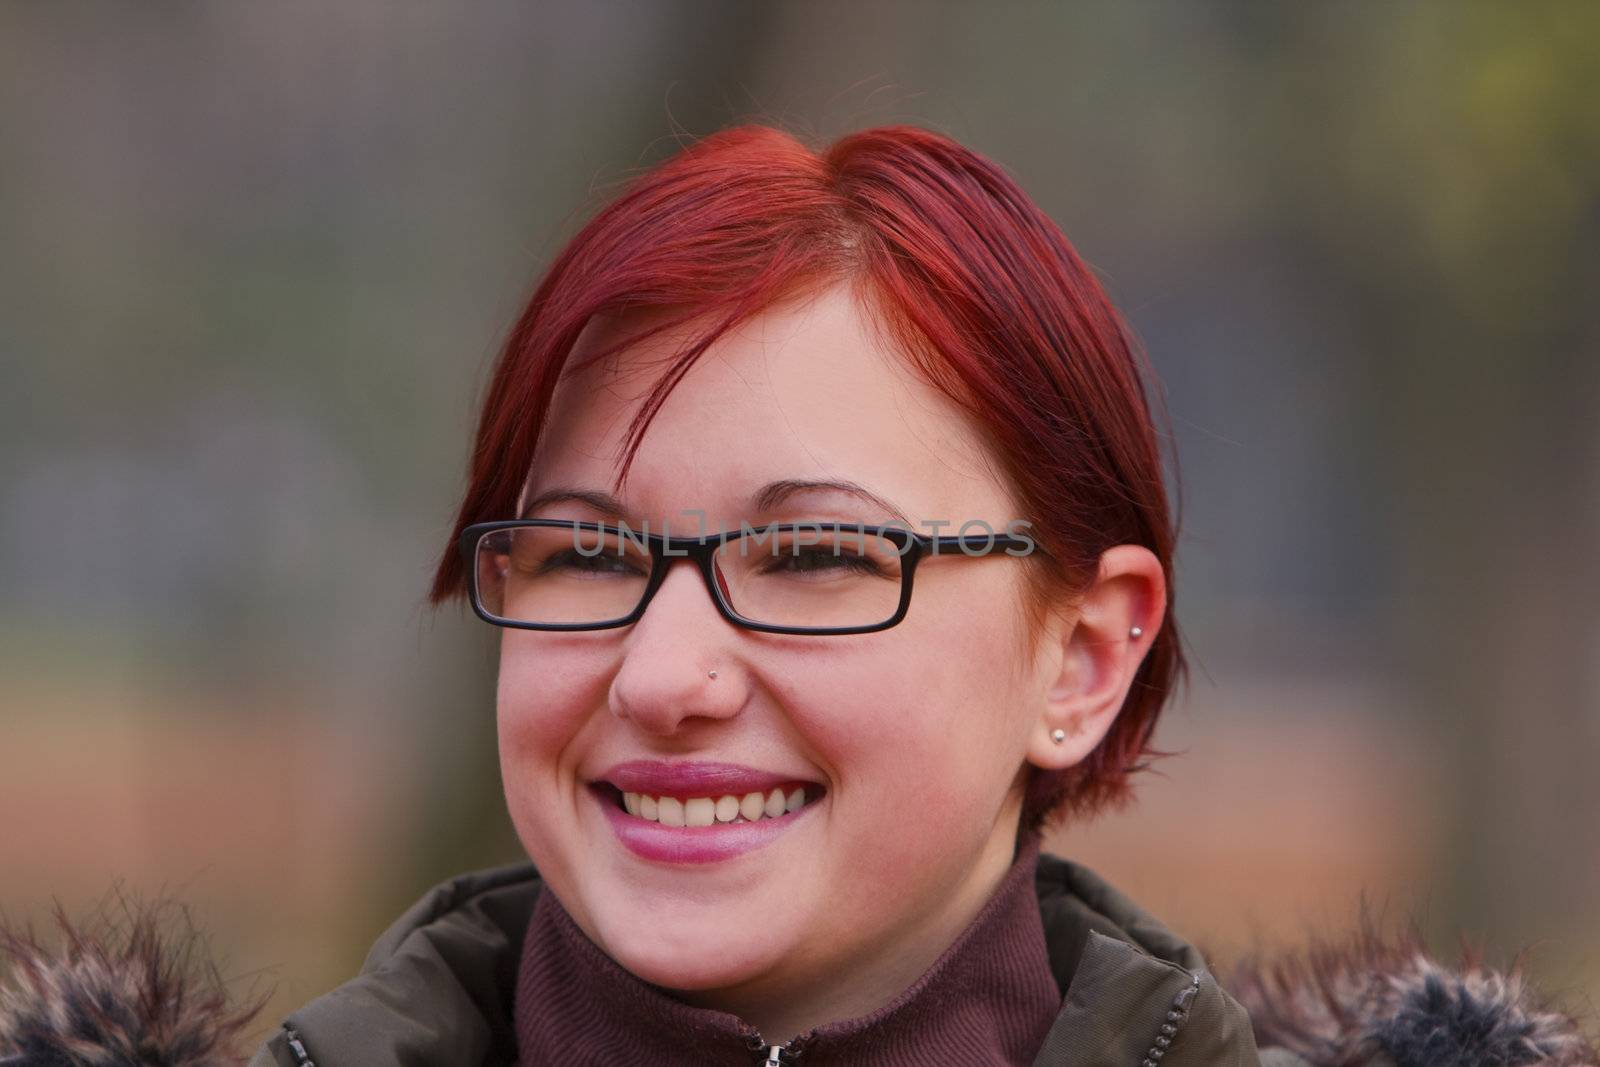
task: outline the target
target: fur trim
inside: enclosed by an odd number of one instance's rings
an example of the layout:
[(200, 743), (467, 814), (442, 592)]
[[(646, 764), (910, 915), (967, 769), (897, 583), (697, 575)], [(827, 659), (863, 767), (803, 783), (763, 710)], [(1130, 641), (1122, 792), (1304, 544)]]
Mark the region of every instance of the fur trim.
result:
[(1364, 898), (1355, 929), (1334, 938), (1311, 938), (1302, 952), (1255, 953), (1241, 961), (1221, 983), (1248, 1010), (1259, 1047), (1283, 1046), (1318, 1067), (1600, 1067), (1600, 1052), (1575, 1018), (1552, 1005), (1531, 986), (1522, 972), (1527, 949), (1517, 953), (1508, 969), (1500, 971), (1485, 966), (1482, 949), (1462, 942), (1460, 962), (1450, 967), (1429, 953), (1414, 918), (1403, 932), (1385, 936)]
[(57, 900), (52, 918), (61, 935), (61, 948), (51, 951), (34, 934), (31, 923), (20, 931), (0, 921), (0, 970), (9, 971), (9, 981), (0, 987), (0, 1067), (13, 1063), (41, 1067), (233, 1067), (246, 1059), (236, 1046), (242, 1031), (270, 997), (270, 991), (235, 1006), (187, 907), (169, 900), (146, 904), (129, 898), (117, 887), (114, 910), (103, 903), (86, 921), (71, 921)]

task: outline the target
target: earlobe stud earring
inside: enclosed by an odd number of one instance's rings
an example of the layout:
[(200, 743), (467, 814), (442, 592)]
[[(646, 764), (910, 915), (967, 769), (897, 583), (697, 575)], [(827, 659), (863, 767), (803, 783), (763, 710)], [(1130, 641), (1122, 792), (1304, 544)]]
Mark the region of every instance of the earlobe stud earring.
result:
[(1141, 627), (1137, 626), (1133, 626), (1130, 630), (1130, 636), (1136, 639), (1142, 635), (1143, 631)]
[(1059, 728), (1052, 731), (1051, 736), (1051, 740), (1057, 745), (1064, 743), (1067, 736), (1066, 732)]

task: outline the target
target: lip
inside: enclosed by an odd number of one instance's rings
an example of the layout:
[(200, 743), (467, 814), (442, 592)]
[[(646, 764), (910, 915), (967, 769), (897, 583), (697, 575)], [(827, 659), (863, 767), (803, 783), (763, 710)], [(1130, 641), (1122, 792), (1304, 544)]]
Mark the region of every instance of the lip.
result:
[(806, 786), (809, 794), (822, 789), (817, 783), (805, 779), (731, 763), (711, 761), (672, 761), (641, 759), (622, 762), (605, 770), (595, 781), (608, 783), (623, 791), (685, 799), (704, 796), (741, 795), (752, 792), (767, 792), (778, 787)]
[(606, 819), (618, 840), (631, 852), (642, 859), (669, 864), (706, 864), (731, 859), (764, 847), (803, 823), (824, 798), (820, 796), (796, 811), (775, 817), (764, 817), (749, 823), (720, 823), (699, 827), (672, 827), (631, 815), (616, 803), (614, 794), (603, 785), (593, 784), (587, 791)]

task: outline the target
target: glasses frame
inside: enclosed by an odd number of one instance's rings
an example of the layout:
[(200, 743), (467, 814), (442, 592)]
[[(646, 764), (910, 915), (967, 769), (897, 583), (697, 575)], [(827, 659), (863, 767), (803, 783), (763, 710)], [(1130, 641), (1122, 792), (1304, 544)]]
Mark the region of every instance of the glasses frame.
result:
[[(825, 636), (870, 633), (892, 628), (906, 618), (917, 564), (925, 555), (943, 556), (948, 550), (968, 558), (979, 558), (1007, 549), (1039, 550), (1035, 542), (998, 534), (928, 537), (899, 526), (812, 522), (771, 524), (761, 527), (725, 531), (700, 537), (679, 537), (634, 531), (611, 524), (575, 520), (529, 519), (482, 522), (467, 526), (460, 535), (459, 546), (466, 572), (472, 608), (481, 619), (499, 627), (543, 631), (594, 631), (621, 628), (639, 620), (664, 581), (672, 564), (684, 558), (694, 563), (719, 614), (731, 624), (752, 631), (788, 635)], [(714, 574), (714, 554), (724, 544), (750, 534), (815, 530), (838, 526), (896, 544), (902, 561), (900, 598), (894, 614), (883, 622), (853, 627), (802, 627), (763, 623), (743, 617), (725, 600)], [(537, 623), (512, 620), (491, 614), (482, 604), (476, 556), (479, 543), (485, 533), (528, 527), (563, 528), (578, 531), (619, 534), (645, 544), (652, 557), (651, 571), (638, 605), (626, 616), (597, 623)], [(1006, 552), (1016, 559), (1030, 554)]]

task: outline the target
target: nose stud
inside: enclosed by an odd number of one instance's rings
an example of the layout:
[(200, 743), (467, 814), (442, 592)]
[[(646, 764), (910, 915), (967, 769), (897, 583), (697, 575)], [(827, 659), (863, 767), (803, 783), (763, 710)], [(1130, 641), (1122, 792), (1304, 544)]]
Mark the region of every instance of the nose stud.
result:
[(717, 679), (718, 673), (716, 669), (712, 669), (708, 671), (708, 677), (713, 680)]

